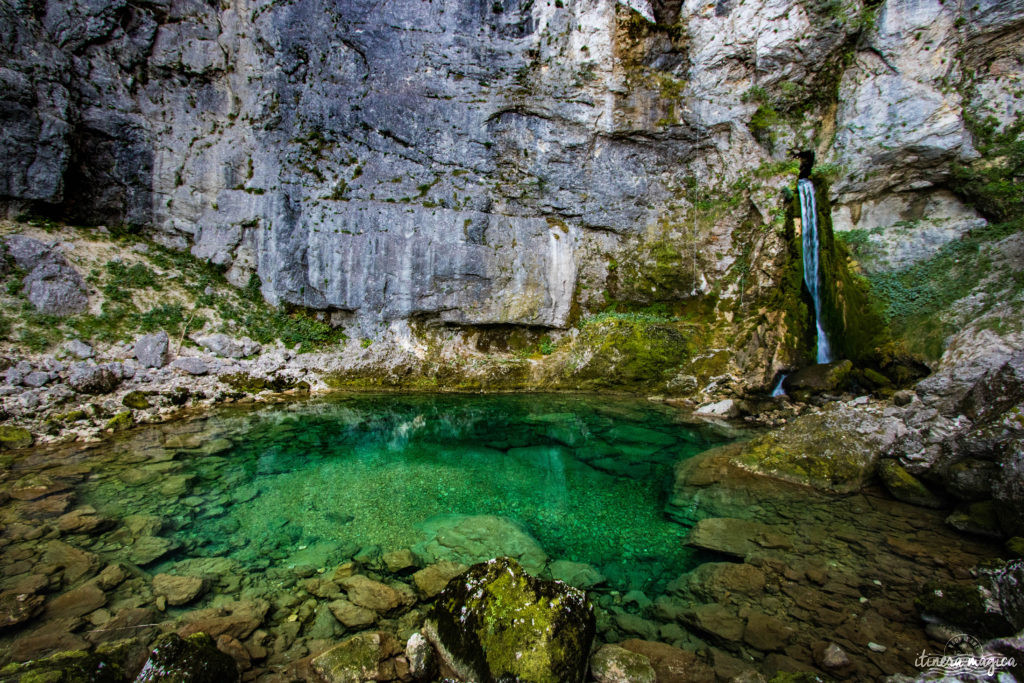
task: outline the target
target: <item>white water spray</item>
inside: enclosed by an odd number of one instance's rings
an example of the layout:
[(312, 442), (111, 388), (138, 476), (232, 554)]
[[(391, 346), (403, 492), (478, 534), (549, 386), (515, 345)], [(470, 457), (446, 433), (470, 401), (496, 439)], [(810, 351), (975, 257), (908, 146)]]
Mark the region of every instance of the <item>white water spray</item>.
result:
[(801, 212), (804, 279), (813, 301), (817, 333), (817, 363), (822, 364), (832, 362), (832, 355), (829, 340), (822, 324), (821, 311), (821, 299), (820, 246), (814, 187), (810, 179), (799, 179), (798, 186)]

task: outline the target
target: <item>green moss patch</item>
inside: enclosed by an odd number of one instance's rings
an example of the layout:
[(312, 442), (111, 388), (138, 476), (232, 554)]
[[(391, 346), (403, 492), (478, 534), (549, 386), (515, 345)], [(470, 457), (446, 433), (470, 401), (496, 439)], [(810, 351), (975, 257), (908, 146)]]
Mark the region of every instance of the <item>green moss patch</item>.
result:
[(11, 449), (24, 448), (32, 445), (34, 439), (32, 434), (25, 428), (7, 425), (2, 425), (0, 428), (0, 449)]
[(570, 360), (564, 369), (564, 378), (581, 387), (627, 387), (656, 386), (668, 379), (692, 358), (695, 349), (692, 340), (694, 333), (690, 325), (636, 314), (604, 314), (581, 321), (579, 335), (574, 344)]
[(115, 431), (123, 431), (130, 428), (134, 425), (134, 421), (131, 410), (127, 410), (117, 414), (106, 423), (105, 428)]
[(151, 404), (147, 396), (144, 392), (135, 390), (128, 393), (122, 400), (122, 405), (131, 409), (142, 410), (151, 407)]

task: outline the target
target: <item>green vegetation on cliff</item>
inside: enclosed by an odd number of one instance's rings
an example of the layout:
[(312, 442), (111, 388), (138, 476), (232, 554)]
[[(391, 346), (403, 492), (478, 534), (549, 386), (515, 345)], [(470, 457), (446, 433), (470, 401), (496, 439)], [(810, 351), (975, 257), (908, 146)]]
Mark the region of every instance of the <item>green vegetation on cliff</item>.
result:
[(89, 312), (64, 318), (37, 313), (21, 292), (23, 272), (12, 267), (3, 278), (0, 300), (5, 310), (18, 314), (0, 317), (0, 337), (16, 347), (33, 352), (47, 352), (69, 338), (108, 343), (133, 340), (138, 334), (164, 330), (174, 339), (188, 344), (187, 335), (203, 329), (250, 337), (262, 343), (279, 341), (302, 352), (333, 345), (345, 341), (344, 333), (305, 310), (288, 306), (274, 307), (264, 301), (255, 275), (242, 291), (228, 283), (224, 269), (185, 253), (148, 243), (131, 234), (107, 235), (91, 229), (62, 226), (46, 221), (34, 220), (27, 224), (12, 223), (0, 226), (0, 232), (20, 232), (46, 239), (46, 233), (60, 231), (61, 237), (74, 245), (65, 255), (86, 278), (91, 288)]
[(1024, 277), (1017, 271), (1009, 271), (997, 261), (995, 246), (998, 241), (1020, 230), (1019, 222), (1008, 222), (980, 228), (972, 231), (960, 239), (946, 244), (932, 257), (898, 271), (876, 273), (869, 277), (871, 292), (881, 301), (892, 335), (906, 344), (908, 350), (931, 360), (939, 359), (944, 349), (946, 337), (958, 330), (963, 323), (958, 312), (952, 310), (953, 304), (978, 289), (985, 295), (981, 308), (974, 313), (980, 316), (997, 303), (1019, 296), (1024, 290)]

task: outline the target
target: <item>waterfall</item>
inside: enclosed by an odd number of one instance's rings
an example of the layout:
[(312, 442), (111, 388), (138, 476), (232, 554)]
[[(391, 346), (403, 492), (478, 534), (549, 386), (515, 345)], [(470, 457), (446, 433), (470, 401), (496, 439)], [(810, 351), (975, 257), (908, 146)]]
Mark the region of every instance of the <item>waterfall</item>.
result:
[(784, 381), (788, 375), (784, 373), (780, 377), (771, 394), (772, 397), (776, 397), (785, 396), (786, 394), (783, 384)]
[(817, 364), (832, 362), (832, 354), (827, 335), (822, 325), (821, 308), (821, 295), (820, 246), (814, 188), (813, 184), (809, 179), (800, 178), (798, 184), (801, 212), (804, 280), (813, 300), (817, 335)]

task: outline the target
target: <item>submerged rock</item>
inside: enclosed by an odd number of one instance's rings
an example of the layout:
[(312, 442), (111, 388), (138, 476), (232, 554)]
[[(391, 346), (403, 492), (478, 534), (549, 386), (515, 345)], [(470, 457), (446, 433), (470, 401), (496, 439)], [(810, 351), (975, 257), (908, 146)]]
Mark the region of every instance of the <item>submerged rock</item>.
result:
[(451, 579), (463, 573), (468, 569), (467, 565), (457, 562), (443, 561), (431, 565), (413, 574), (413, 580), (418, 590), (423, 597), (428, 599), (432, 598), (442, 591)]
[(754, 596), (764, 592), (767, 583), (765, 573), (760, 569), (749, 564), (730, 562), (705, 562), (690, 572), (681, 576), (666, 587), (669, 593), (688, 592), (706, 601), (717, 602), (734, 593)]
[(521, 680), (536, 683), (579, 683), (586, 675), (590, 649), (596, 630), (595, 612), (584, 592), (561, 583), (537, 579), (527, 574), (519, 563), (510, 558), (501, 558), (472, 566), (458, 581), (451, 582), (439, 596), (424, 628), (424, 632), (438, 650), (444, 666), (465, 680), (488, 682), (500, 680)]
[(459, 515), (440, 515), (427, 520), (421, 527), (425, 540), (413, 546), (413, 553), (425, 564), (448, 560), (470, 564), (499, 556), (512, 557), (530, 572), (539, 573), (549, 559), (538, 543), (516, 523), (506, 518), (490, 515), (463, 516)]
[(327, 605), (336, 620), (349, 628), (355, 628), (367, 626), (374, 623), (377, 619), (377, 613), (373, 610), (359, 606), (347, 600), (341, 599), (329, 602)]
[(406, 586), (404, 591), (361, 575), (354, 575), (340, 580), (339, 584), (346, 590), (349, 601), (358, 606), (378, 612), (388, 612), (404, 606), (410, 606), (415, 602), (415, 598)]
[(129, 555), (130, 559), (136, 564), (143, 566), (155, 561), (177, 547), (176, 542), (170, 540), (159, 536), (141, 536), (133, 541), (130, 548)]
[(310, 666), (324, 683), (361, 683), (365, 681), (412, 681), (409, 664), (401, 645), (394, 636), (385, 631), (360, 633), (346, 640), (313, 659)]
[(648, 658), (641, 654), (627, 650), (617, 645), (607, 644), (597, 650), (591, 658), (590, 663), (591, 674), (598, 683), (654, 683), (656, 679), (655, 672)]
[(742, 559), (752, 552), (760, 548), (789, 548), (792, 544), (788, 539), (767, 525), (754, 521), (732, 518), (707, 518), (698, 522), (691, 530), (686, 542), (689, 545)]
[(585, 590), (604, 582), (606, 578), (598, 569), (589, 564), (574, 562), (566, 560), (558, 560), (551, 563), (548, 569), (551, 578)]
[(177, 576), (166, 574), (157, 574), (153, 579), (153, 589), (156, 594), (163, 595), (171, 606), (183, 605), (191, 602), (201, 595), (205, 588), (203, 578), (191, 576)]
[(714, 672), (694, 653), (663, 643), (632, 639), (620, 642), (621, 647), (631, 652), (642, 655), (648, 659), (655, 672), (657, 683), (712, 683), (716, 680)]
[(240, 677), (235, 660), (230, 656), (218, 650), (214, 640), (206, 633), (196, 633), (185, 638), (173, 633), (161, 637), (157, 642), (143, 668), (134, 683), (230, 683), (239, 681)]
[(0, 630), (23, 623), (41, 612), (46, 599), (41, 596), (29, 593), (20, 593), (12, 591), (0, 592)]

